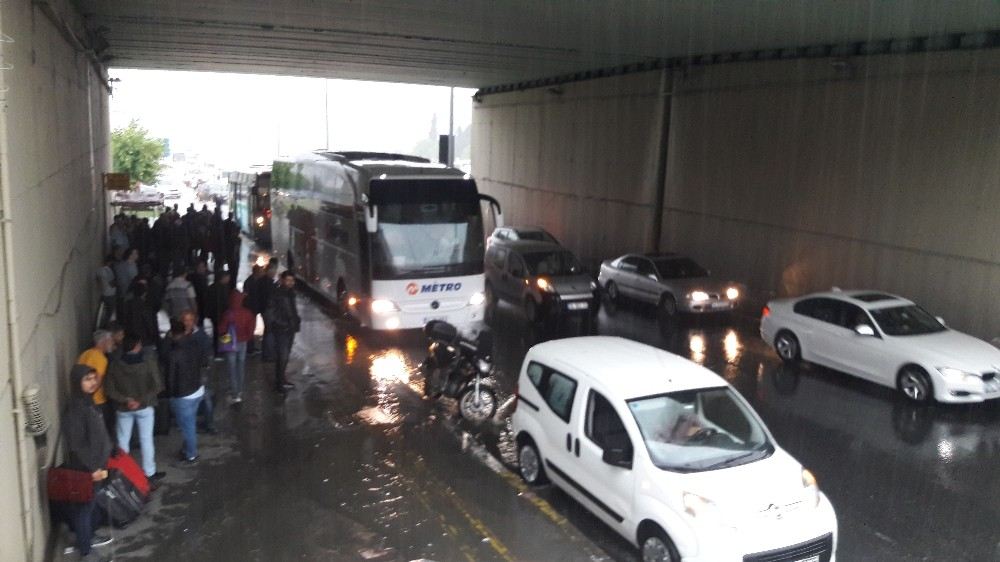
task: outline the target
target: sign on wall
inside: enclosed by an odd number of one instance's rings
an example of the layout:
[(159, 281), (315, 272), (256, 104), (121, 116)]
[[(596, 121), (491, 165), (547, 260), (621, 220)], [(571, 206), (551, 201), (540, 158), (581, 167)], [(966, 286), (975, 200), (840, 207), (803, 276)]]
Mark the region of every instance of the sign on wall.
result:
[(131, 186), (129, 173), (103, 173), (103, 184), (105, 190), (129, 190)]

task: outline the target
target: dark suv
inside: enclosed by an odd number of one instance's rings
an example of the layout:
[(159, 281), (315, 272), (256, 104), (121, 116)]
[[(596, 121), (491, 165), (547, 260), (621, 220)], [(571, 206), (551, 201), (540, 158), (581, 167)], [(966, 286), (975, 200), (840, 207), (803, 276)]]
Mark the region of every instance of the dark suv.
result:
[(511, 241), (497, 240), (487, 250), (485, 264), (486, 279), (485, 288), (487, 318), (491, 318), (498, 300), (504, 300), (522, 308), (529, 322), (544, 326), (555, 326), (568, 315), (577, 314), (584, 316), (586, 329), (590, 331), (592, 316), (598, 311), (598, 286), (571, 252), (555, 243), (526, 240)]

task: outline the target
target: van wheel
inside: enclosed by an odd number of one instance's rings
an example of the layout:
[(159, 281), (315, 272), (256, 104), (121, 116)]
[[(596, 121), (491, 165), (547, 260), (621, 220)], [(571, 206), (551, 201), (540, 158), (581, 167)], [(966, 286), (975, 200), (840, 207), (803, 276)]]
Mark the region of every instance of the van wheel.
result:
[(801, 356), (801, 348), (796, 336), (789, 331), (784, 330), (779, 332), (775, 339), (775, 350), (779, 357), (786, 363), (793, 363), (798, 361)]
[(640, 544), (642, 559), (643, 562), (679, 562), (680, 558), (672, 542), (662, 530), (658, 527), (653, 527), (643, 539)]
[(930, 402), (933, 398), (933, 386), (926, 372), (920, 367), (913, 365), (909, 365), (902, 368), (897, 377), (897, 386), (906, 398), (915, 403), (924, 404)]
[(520, 444), (518, 455), (519, 467), (519, 472), (523, 480), (528, 484), (533, 486), (547, 483), (541, 457), (534, 443), (529, 438), (523, 440)]

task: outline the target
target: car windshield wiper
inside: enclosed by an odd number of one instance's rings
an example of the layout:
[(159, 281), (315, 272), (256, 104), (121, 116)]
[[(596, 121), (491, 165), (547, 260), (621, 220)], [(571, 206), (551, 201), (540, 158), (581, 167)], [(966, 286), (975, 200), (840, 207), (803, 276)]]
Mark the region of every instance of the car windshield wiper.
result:
[(746, 458), (761, 451), (756, 450), (752, 450), (743, 454), (728, 458), (713, 464), (706, 466), (704, 470), (709, 470), (726, 466), (730, 465), (738, 461)]

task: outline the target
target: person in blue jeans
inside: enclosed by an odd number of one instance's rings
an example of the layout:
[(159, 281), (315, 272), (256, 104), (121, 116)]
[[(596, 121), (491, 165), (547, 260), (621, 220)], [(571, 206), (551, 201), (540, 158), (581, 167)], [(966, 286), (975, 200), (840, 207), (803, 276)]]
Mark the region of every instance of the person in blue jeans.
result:
[(220, 324), (220, 330), (226, 335), (225, 351), (230, 379), (230, 404), (237, 404), (241, 402), (244, 387), (248, 344), (253, 339), (256, 320), (255, 314), (248, 308), (244, 306), (244, 294), (236, 290), (232, 290), (227, 309), (223, 315)]
[(183, 446), (178, 456), (183, 464), (195, 464), (198, 459), (196, 419), (199, 407), (205, 397), (205, 388), (202, 382), (201, 370), (204, 363), (205, 350), (202, 344), (188, 334), (183, 322), (175, 319), (171, 324), (171, 330), (164, 338), (161, 355), (166, 373), (166, 387), (172, 411), (183, 436)]
[(126, 334), (123, 344), (123, 353), (110, 364), (104, 382), (105, 395), (116, 405), (116, 430), (118, 447), (126, 452), (130, 452), (130, 443), (133, 430), (137, 426), (140, 440), (142, 467), (147, 477), (154, 484), (164, 477), (164, 473), (156, 471), (155, 450), (153, 441), (154, 409), (158, 394), (164, 389), (155, 357), (146, 357), (140, 337), (134, 334)]
[(213, 357), (214, 352), (212, 338), (197, 326), (197, 315), (191, 310), (184, 310), (181, 315), (180, 319), (185, 331), (185, 338), (192, 341), (199, 351), (202, 369), (202, 383), (205, 388), (196, 415), (201, 415), (201, 423), (196, 425), (196, 429), (203, 430), (211, 435), (216, 433), (214, 422), (214, 406), (212, 398), (213, 391), (207, 375), (207, 368)]

